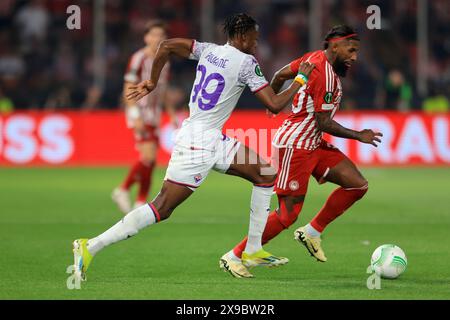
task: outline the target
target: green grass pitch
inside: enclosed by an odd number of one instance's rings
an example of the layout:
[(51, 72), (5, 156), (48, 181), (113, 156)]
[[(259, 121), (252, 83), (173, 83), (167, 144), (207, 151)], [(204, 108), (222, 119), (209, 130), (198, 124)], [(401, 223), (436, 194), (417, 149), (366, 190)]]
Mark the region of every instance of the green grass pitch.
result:
[[(66, 286), (66, 269), (72, 262), (71, 242), (78, 237), (94, 237), (122, 218), (110, 199), (110, 191), (125, 175), (126, 167), (114, 168), (0, 168), (0, 253), (2, 270), (0, 276), (0, 299), (353, 299), (450, 299), (450, 225), (449, 168), (363, 168), (362, 171), (369, 181), (370, 188), (367, 196), (327, 228), (323, 236), (323, 246), (328, 258), (326, 263), (316, 262), (293, 238), (293, 229), (309, 221), (321, 206), (334, 186), (330, 184), (319, 186), (312, 179), (302, 214), (295, 225), (281, 234), (266, 246), (269, 251), (290, 258), (288, 265), (275, 269), (253, 269), (255, 279), (236, 279), (218, 269), (218, 258), (245, 235), (248, 225), (251, 184), (238, 178), (211, 173), (207, 180), (190, 199), (179, 207), (168, 221), (146, 229), (134, 237), (107, 248), (96, 256), (88, 273), (88, 281), (82, 284), (81, 290), (69, 290)], [(369, 290), (366, 286), (366, 272), (373, 250), (383, 243), (394, 243), (404, 249), (408, 259), (408, 268), (400, 278), (395, 280), (381, 280), (381, 290)], [(152, 196), (158, 191), (165, 171), (160, 169), (155, 172)], [(273, 208), (277, 204), (273, 196)]]

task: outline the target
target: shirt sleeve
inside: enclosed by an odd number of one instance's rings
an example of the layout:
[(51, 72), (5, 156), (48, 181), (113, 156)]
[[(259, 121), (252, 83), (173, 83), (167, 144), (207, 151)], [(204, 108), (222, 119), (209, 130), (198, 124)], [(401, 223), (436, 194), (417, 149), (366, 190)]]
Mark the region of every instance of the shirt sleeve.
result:
[(204, 51), (205, 50), (215, 45), (216, 44), (204, 42), (200, 42), (196, 40), (193, 40), (191, 48), (191, 53), (189, 57), (189, 59), (194, 60), (199, 60), (201, 56)]
[(269, 85), (268, 81), (265, 78), (257, 61), (253, 56), (247, 55), (244, 59), (240, 69), (238, 77), (238, 81), (248, 86), (252, 92), (252, 93), (256, 93), (264, 88)]
[(290, 63), (290, 68), (292, 72), (297, 73), (298, 73), (299, 67), (301, 62), (301, 58), (299, 58), (295, 60)]
[(333, 101), (334, 91), (334, 78), (329, 77), (324, 70), (314, 69), (310, 76), (310, 78), (308, 81), (308, 90), (313, 100), (314, 104), (314, 112), (327, 112), (331, 111), (334, 107)]

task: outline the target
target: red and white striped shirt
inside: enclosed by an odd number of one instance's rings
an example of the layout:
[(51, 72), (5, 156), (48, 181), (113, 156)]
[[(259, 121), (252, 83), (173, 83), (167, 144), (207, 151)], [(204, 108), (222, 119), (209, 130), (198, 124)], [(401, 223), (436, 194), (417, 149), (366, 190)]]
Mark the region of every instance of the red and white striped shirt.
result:
[(273, 140), (272, 144), (278, 148), (296, 148), (308, 150), (313, 150), (318, 147), (322, 139), (322, 132), (318, 129), (314, 114), (316, 112), (331, 112), (332, 118), (339, 107), (342, 95), (342, 86), (339, 78), (328, 61), (324, 51), (321, 50), (307, 53), (300, 58), (291, 62), (290, 67), (293, 72), (297, 73), (301, 62), (306, 61), (316, 64), (310, 76), (306, 86), (302, 86), (294, 97), (292, 105), (292, 112), (279, 128)]
[[(145, 96), (137, 102), (137, 106), (139, 107), (143, 121), (146, 124), (154, 126), (159, 126), (162, 107), (164, 101), (164, 97), (167, 87), (169, 75), (169, 62), (162, 69), (158, 85), (151, 93)], [(142, 81), (150, 79), (152, 66), (154, 58), (146, 55), (144, 48), (134, 53), (131, 57), (125, 75), (124, 80), (131, 83), (136, 84)]]

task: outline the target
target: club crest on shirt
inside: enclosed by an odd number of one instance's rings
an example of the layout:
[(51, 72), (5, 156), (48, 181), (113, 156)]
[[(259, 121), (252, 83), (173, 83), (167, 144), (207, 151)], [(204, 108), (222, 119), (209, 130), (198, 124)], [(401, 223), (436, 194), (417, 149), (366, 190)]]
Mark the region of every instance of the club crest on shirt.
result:
[(196, 183), (197, 183), (202, 180), (202, 175), (200, 174), (198, 174), (194, 176), (194, 179)]
[(291, 191), (295, 191), (299, 189), (299, 185), (298, 181), (294, 180), (292, 180), (291, 182), (290, 180), (289, 187)]

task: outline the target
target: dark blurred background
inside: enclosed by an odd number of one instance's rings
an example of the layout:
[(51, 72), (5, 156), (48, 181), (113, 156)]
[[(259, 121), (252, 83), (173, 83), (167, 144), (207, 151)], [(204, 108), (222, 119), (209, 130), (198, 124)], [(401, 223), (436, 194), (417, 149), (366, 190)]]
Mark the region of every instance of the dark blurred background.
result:
[[(140, 1), (110, 0), (74, 1), (64, 0), (0, 0), (0, 111), (35, 109), (121, 109), (121, 96), (124, 72), (130, 55), (143, 45), (143, 32), (146, 22), (153, 18), (165, 19), (169, 28), (169, 37), (195, 38), (201, 41), (226, 42), (220, 27), (226, 16), (238, 12), (247, 12), (259, 22), (261, 34), (257, 56), (268, 81), (276, 70), (308, 51), (322, 49), (321, 39), (333, 25), (344, 23), (356, 28), (362, 40), (359, 59), (343, 82), (344, 90), (342, 109), (353, 110), (363, 109), (448, 111), (450, 94), (450, 0), (353, 1), (349, 0), (245, 0), (238, 1), (182, 0), (144, 0)], [(195, 74), (194, 70), (195, 62), (172, 59), (171, 85), (173, 89), (184, 93), (184, 101), (189, 94)], [(72, 3), (81, 7), (81, 30), (68, 30), (65, 23), (69, 15), (66, 10)], [(365, 9), (370, 5), (378, 5), (381, 10), (381, 30), (370, 30), (365, 26), (369, 15)], [(239, 108), (259, 108), (259, 104), (247, 89), (239, 103)]]

